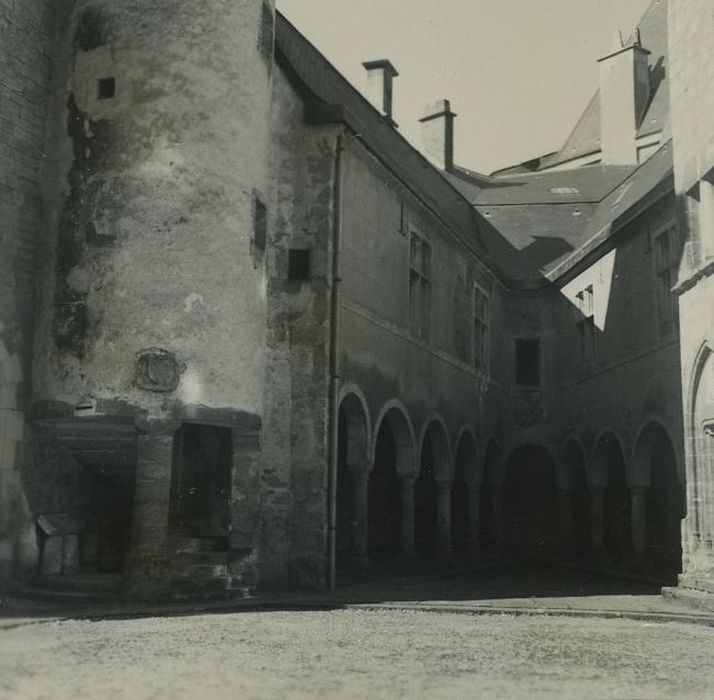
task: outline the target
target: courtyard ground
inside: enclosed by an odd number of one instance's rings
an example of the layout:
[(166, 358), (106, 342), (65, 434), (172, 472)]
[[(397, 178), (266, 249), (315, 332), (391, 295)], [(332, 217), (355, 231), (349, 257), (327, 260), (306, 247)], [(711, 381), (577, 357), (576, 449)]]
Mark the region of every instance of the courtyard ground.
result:
[(340, 610), (332, 611), (252, 612), (183, 617), (93, 621), (59, 621), (4, 630), (0, 635), (0, 696), (7, 699), (74, 700), (80, 698), (172, 699), (331, 698), (434, 698), (711, 698), (714, 685), (714, 631), (708, 627), (688, 624), (505, 615), (476, 616), (409, 610)]
[[(516, 568), (454, 576), (367, 582), (341, 588), (336, 596), (302, 596), (303, 605), (332, 605), (334, 609), (216, 610), (212, 613), (181, 614), (181, 608), (145, 609), (114, 608), (114, 615), (137, 615), (136, 619), (104, 618), (97, 606), (54, 618), (46, 603), (7, 601), (0, 625), (0, 696), (3, 700), (146, 699), (356, 699), (567, 698), (708, 699), (714, 697), (714, 617), (663, 601), (652, 584), (625, 582), (554, 569), (525, 570)], [(273, 599), (264, 603), (289, 608), (290, 601)], [(69, 619), (80, 614), (93, 619)]]

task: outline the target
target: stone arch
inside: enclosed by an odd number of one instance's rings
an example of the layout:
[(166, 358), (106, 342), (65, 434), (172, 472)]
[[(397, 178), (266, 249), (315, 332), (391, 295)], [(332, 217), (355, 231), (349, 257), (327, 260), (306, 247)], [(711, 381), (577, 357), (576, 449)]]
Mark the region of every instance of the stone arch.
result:
[(444, 421), (438, 416), (434, 414), (425, 421), (420, 440), (418, 477), (415, 483), (415, 546), (417, 554), (421, 556), (430, 556), (436, 551), (437, 545), (449, 546), (451, 526), (450, 487), (452, 476), (453, 461), (448, 433)]
[(415, 477), (415, 448), (413, 428), (406, 409), (397, 399), (386, 403), (378, 415), (373, 434), (371, 453), (371, 470), (368, 483), (368, 505), (367, 548), (371, 558), (387, 558), (395, 556), (404, 546), (403, 537), (409, 535), (402, 520), (402, 512), (408, 520), (407, 528), (413, 528), (413, 511), (410, 512), (411, 502), (403, 503), (404, 484)]
[(479, 446), (479, 442), (473, 430), (470, 427), (466, 426), (459, 431), (456, 443), (456, 449), (454, 453), (454, 464), (452, 468), (454, 476), (461, 470), (463, 474), (463, 481), (468, 484), (476, 485), (480, 486), (483, 481), (483, 464), (481, 457)]
[(528, 443), (515, 445), (510, 451), (504, 465), (503, 507), (504, 513), (504, 541), (512, 551), (529, 556), (552, 556), (559, 549), (559, 507), (557, 483), (557, 462), (551, 450), (545, 445), (537, 443)]
[(558, 485), (560, 489), (571, 490), (575, 487), (578, 477), (577, 471), (581, 466), (587, 477), (585, 451), (583, 444), (577, 435), (570, 435), (564, 442), (560, 454), (560, 458), (558, 462)]
[(600, 432), (593, 444), (588, 465), (588, 482), (591, 487), (606, 487), (608, 479), (608, 457), (613, 450), (617, 450), (622, 457), (623, 466), (625, 463), (625, 454), (624, 443), (615, 430), (611, 427), (607, 427)]
[(680, 474), (677, 452), (674, 447), (675, 443), (672, 432), (669, 428), (665, 420), (658, 416), (651, 416), (641, 424), (635, 438), (630, 461), (629, 479), (632, 486), (650, 486), (651, 458), (658, 440), (664, 436), (672, 448), (675, 460), (673, 465), (675, 475)]
[(365, 502), (365, 480), (369, 471), (371, 442), (370, 437), (370, 419), (366, 400), (358, 388), (352, 385), (347, 385), (340, 391), (338, 417), (336, 520), (336, 547), (337, 565), (341, 567), (349, 562), (354, 557), (363, 558), (365, 554), (364, 532), (366, 523)]
[(470, 551), (476, 552), (478, 548), (479, 512), (479, 492), (483, 476), (477, 440), (472, 430), (468, 427), (463, 427), (459, 433), (454, 456), (454, 476), (451, 494), (452, 515), (451, 526), (454, 550), (457, 555), (463, 555)]
[(673, 581), (681, 569), (681, 519), (685, 513), (681, 485), (678, 479), (677, 457), (671, 433), (663, 422), (653, 419), (640, 427), (633, 451), (631, 484), (636, 495), (640, 500), (640, 509), (644, 508), (644, 513), (639, 513), (640, 522), (636, 523), (641, 541), (638, 541), (639, 556), (643, 556), (661, 572), (667, 574)]
[(346, 464), (350, 470), (359, 470), (365, 468), (370, 461), (371, 445), (371, 421), (367, 402), (361, 391), (355, 385), (349, 385), (344, 387), (340, 394), (339, 409), (342, 414), (345, 426), (345, 438)]
[(689, 446), (689, 455), (687, 475), (688, 504), (691, 509), (690, 527), (696, 543), (711, 548), (714, 540), (714, 445), (714, 441), (707, 427), (714, 418), (714, 350), (709, 342), (705, 340), (701, 344), (694, 363), (687, 394), (687, 405), (689, 409), (688, 423), (685, 427)]
[(415, 436), (413, 426), (407, 410), (399, 400), (394, 399), (385, 403), (378, 415), (372, 435), (371, 461), (373, 462), (376, 451), (377, 441), (380, 431), (386, 424), (393, 433), (396, 445), (398, 449), (398, 459), (397, 470), (400, 475), (416, 475), (415, 448)]
[(434, 460), (434, 479), (441, 481), (445, 481), (453, 479), (453, 461), (451, 444), (448, 431), (444, 420), (436, 414), (432, 414), (424, 423), (419, 441), (420, 454), (423, 452), (425, 444), (429, 439), (432, 443), (435, 451)]
[[(631, 505), (627, 474), (626, 460), (622, 442), (613, 429), (606, 429), (600, 433), (593, 446), (590, 468), (589, 479), (591, 490), (602, 493), (602, 510), (603, 546), (607, 555), (614, 561), (622, 563), (630, 558), (632, 551), (631, 524)], [(601, 543), (594, 541), (593, 545), (598, 549)]]

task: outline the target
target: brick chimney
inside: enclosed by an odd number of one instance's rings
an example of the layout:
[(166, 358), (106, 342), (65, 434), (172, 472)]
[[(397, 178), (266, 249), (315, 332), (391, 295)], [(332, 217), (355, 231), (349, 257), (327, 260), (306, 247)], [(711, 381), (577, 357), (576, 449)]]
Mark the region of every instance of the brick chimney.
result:
[(638, 162), (636, 135), (644, 115), (650, 95), (648, 60), (649, 52), (642, 47), (638, 29), (633, 36), (625, 42), (619, 33), (615, 37), (613, 52), (600, 59), (600, 107), (602, 163), (630, 165)]
[(454, 119), (457, 115), (451, 111), (450, 100), (443, 99), (427, 106), (425, 116), (420, 121), (422, 128), (422, 144), (425, 156), (439, 169), (448, 171), (453, 169), (454, 162), (453, 158), (454, 138)]
[(380, 59), (378, 60), (364, 62), (363, 66), (367, 71), (367, 98), (385, 117), (393, 126), (397, 126), (393, 119), (393, 81), (399, 74), (390, 61), (386, 59)]

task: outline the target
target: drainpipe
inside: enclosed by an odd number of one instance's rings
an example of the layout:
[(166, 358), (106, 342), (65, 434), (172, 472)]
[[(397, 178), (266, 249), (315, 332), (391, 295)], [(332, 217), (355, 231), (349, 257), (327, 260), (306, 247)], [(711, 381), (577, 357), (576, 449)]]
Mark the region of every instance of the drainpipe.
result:
[(338, 420), (340, 383), (339, 368), (339, 302), (340, 264), (341, 208), (343, 134), (339, 133), (337, 137), (334, 167), (333, 192), (333, 220), (332, 265), (330, 316), (330, 351), (329, 358), (330, 380), (329, 409), (329, 451), (328, 474), (328, 540), (327, 544), (328, 562), (328, 587), (334, 590), (336, 583), (336, 556), (338, 449)]

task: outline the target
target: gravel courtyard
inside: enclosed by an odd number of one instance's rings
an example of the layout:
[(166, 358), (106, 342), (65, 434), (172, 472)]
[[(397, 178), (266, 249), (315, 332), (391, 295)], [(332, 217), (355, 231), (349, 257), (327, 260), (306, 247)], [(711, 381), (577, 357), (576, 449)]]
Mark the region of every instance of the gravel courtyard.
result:
[(49, 622), (0, 631), (0, 696), (4, 700), (21, 699), (71, 700), (89, 698), (163, 699), (340, 698), (506, 698), (711, 698), (714, 685), (714, 629), (705, 626), (670, 623), (500, 615), (467, 615), (413, 611), (344, 610), (305, 612), (250, 612), (202, 616), (122, 620)]

